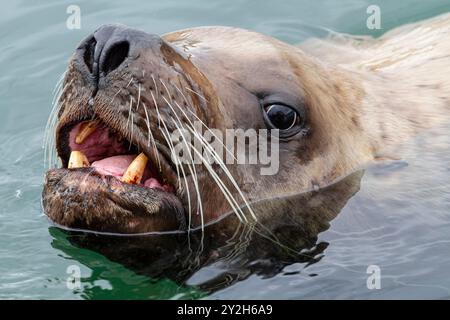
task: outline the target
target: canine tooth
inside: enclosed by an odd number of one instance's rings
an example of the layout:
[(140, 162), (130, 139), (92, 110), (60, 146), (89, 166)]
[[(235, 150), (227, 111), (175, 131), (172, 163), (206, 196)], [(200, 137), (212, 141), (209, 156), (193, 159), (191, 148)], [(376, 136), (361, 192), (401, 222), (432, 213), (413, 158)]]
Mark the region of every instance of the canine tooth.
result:
[(68, 168), (74, 168), (87, 167), (90, 165), (88, 160), (86, 156), (80, 151), (72, 151), (70, 155), (68, 166)]
[(80, 144), (84, 142), (86, 138), (90, 135), (97, 129), (97, 125), (98, 125), (97, 121), (90, 121), (85, 124), (84, 124), (82, 128), (77, 135), (75, 139), (76, 144)]
[(141, 181), (145, 168), (147, 164), (148, 160), (147, 156), (143, 153), (140, 153), (131, 163), (124, 174), (122, 178), (122, 181), (127, 183), (134, 184), (139, 184)]

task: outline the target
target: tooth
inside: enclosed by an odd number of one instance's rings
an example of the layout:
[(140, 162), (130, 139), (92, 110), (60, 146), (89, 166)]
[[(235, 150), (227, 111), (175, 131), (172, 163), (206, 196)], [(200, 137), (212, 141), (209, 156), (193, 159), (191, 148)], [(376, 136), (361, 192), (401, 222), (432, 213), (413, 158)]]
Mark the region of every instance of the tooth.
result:
[(122, 181), (127, 183), (134, 184), (139, 184), (141, 181), (145, 168), (147, 164), (148, 160), (147, 156), (143, 153), (141, 153), (133, 160), (127, 169), (122, 178)]
[(72, 151), (70, 155), (68, 166), (68, 168), (74, 168), (87, 167), (90, 165), (88, 160), (86, 156), (80, 151)]
[(75, 143), (80, 144), (84, 142), (86, 138), (90, 135), (97, 129), (97, 125), (98, 125), (97, 121), (89, 121), (82, 126), (82, 128), (77, 135), (75, 139)]

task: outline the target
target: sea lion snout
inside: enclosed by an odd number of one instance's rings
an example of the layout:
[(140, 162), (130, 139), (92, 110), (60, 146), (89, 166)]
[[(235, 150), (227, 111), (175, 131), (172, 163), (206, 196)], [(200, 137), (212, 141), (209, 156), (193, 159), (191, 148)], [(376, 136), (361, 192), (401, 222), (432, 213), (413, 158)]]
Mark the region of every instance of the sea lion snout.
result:
[[(117, 233), (137, 233), (185, 230), (185, 209), (196, 205), (190, 198), (193, 188), (189, 171), (179, 175), (172, 161), (170, 135), (178, 126), (183, 127), (193, 121), (188, 115), (206, 123), (205, 117), (198, 111), (207, 104), (197, 96), (208, 96), (189, 75), (193, 68), (179, 49), (157, 36), (120, 25), (105, 25), (98, 29), (80, 43), (70, 61), (65, 77), (64, 92), (61, 96), (55, 133), (56, 149), (61, 160), (61, 171), (50, 171), (43, 194), (45, 212), (55, 222), (66, 227)], [(70, 215), (60, 214), (71, 206)], [(181, 118), (177, 111), (186, 114), (186, 118)], [(112, 194), (117, 195), (118, 199), (109, 199)], [(117, 204), (119, 197), (123, 203)], [(195, 173), (201, 173), (199, 168)]]
[(100, 85), (105, 84), (107, 76), (114, 71), (122, 68), (126, 68), (131, 60), (135, 60), (139, 58), (141, 49), (152, 49), (157, 56), (163, 41), (159, 36), (151, 34), (119, 24), (109, 24), (100, 27), (81, 42), (76, 51), (74, 57), (78, 71), (80, 71), (90, 84), (97, 88)]

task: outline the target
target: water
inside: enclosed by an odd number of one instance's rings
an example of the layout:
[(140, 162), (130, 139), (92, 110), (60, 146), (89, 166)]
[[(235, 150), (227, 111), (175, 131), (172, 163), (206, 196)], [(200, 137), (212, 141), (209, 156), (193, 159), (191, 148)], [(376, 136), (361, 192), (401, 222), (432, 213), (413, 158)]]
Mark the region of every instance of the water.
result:
[[(44, 171), (42, 143), (44, 127), (51, 108), (52, 91), (77, 43), (100, 24), (118, 22), (160, 34), (182, 28), (204, 25), (227, 25), (248, 28), (271, 35), (291, 43), (297, 43), (311, 36), (324, 36), (330, 30), (354, 34), (378, 35), (396, 26), (450, 11), (450, 4), (447, 0), (435, 1), (377, 1), (381, 8), (383, 30), (367, 30), (365, 9), (372, 1), (355, 0), (335, 1), (284, 1), (280, 2), (240, 1), (143, 1), (77, 1), (82, 13), (81, 30), (66, 29), (66, 9), (73, 1), (16, 1), (3, 2), (0, 18), (0, 113), (0, 293), (0, 298), (73, 299), (100, 299), (133, 298), (137, 299), (224, 298), (450, 298), (450, 210), (449, 180), (450, 174), (449, 125), (425, 132), (405, 146), (404, 160), (375, 165), (366, 171), (361, 181), (361, 190), (348, 201), (329, 229), (319, 234), (317, 242), (319, 250), (312, 264), (299, 261), (284, 266), (281, 271), (272, 274), (248, 273), (241, 280), (217, 290), (204, 290), (201, 284), (227, 270), (227, 265), (215, 264), (196, 270), (182, 286), (169, 278), (153, 279), (124, 263), (114, 262), (98, 251), (75, 245), (70, 235), (51, 226), (41, 211), (40, 197)], [(368, 290), (366, 285), (368, 265), (378, 265), (381, 271), (381, 290)], [(81, 268), (81, 289), (67, 288), (67, 268), (72, 264)]]

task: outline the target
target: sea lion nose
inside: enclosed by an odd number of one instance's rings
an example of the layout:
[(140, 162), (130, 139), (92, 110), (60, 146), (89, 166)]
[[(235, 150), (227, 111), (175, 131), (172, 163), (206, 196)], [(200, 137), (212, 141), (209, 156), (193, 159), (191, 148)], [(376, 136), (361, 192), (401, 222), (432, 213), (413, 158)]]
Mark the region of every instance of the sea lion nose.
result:
[(77, 49), (76, 58), (81, 66), (80, 68), (89, 73), (89, 77), (92, 81), (97, 86), (100, 81), (113, 71), (119, 68), (129, 57), (138, 56), (137, 54), (133, 55), (138, 49), (142, 48), (153, 47), (162, 40), (156, 35), (148, 34), (144, 32), (121, 25), (103, 25), (84, 40)]
[(97, 30), (87, 39), (82, 47), (83, 53), (83, 60), (92, 75), (97, 82), (100, 77), (105, 77), (112, 71), (121, 65), (128, 55), (130, 46), (128, 34), (121, 32), (122, 28), (117, 26), (109, 25), (101, 27)]

